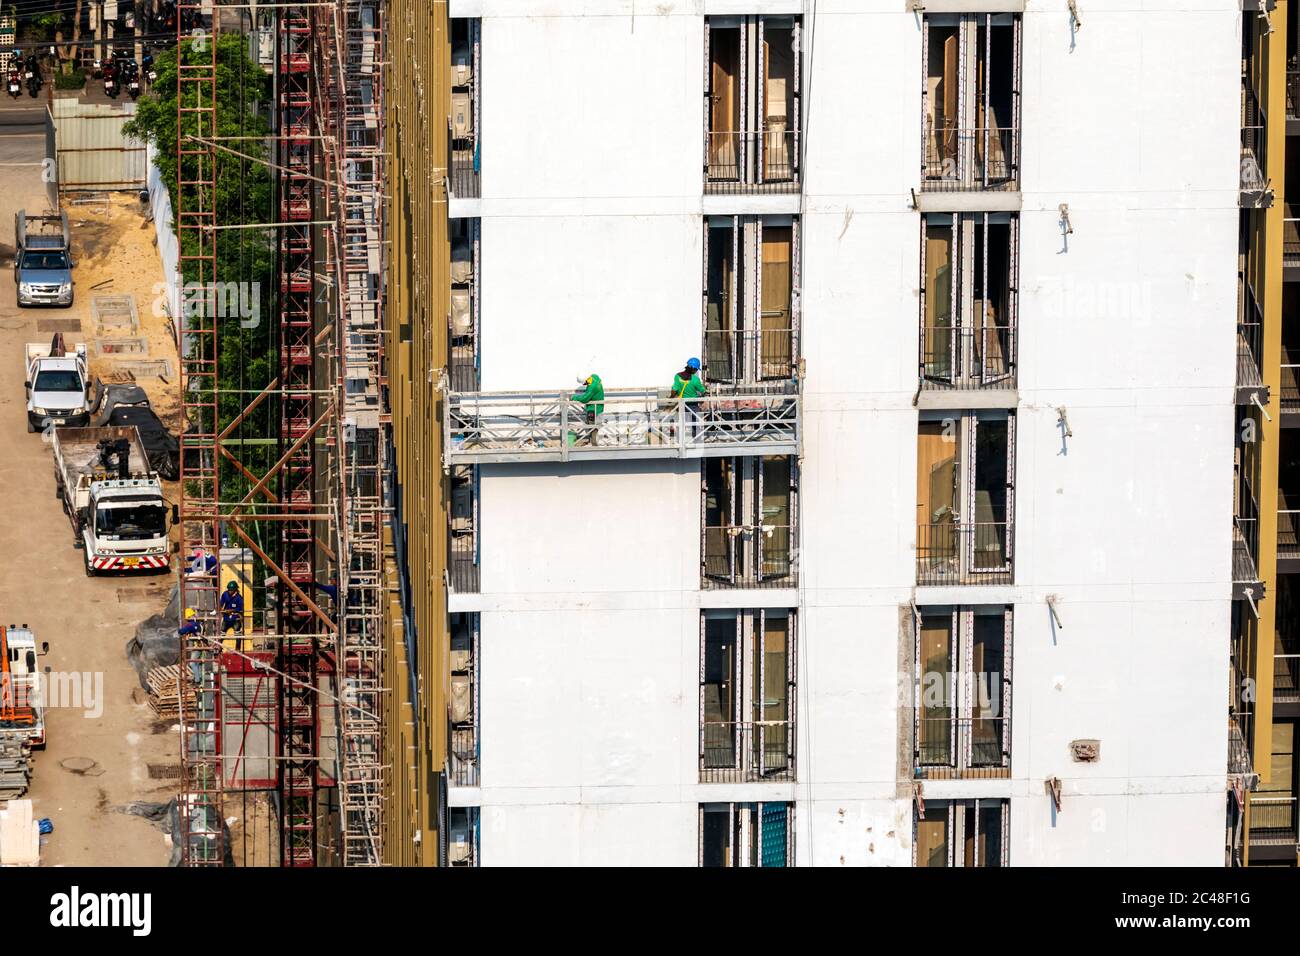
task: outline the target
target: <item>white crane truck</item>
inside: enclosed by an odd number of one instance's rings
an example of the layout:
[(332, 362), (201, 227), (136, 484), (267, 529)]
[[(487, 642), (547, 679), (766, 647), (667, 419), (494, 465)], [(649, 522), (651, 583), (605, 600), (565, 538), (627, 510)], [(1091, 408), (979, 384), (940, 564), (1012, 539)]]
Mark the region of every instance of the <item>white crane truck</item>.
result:
[[(168, 512), (159, 475), (152, 470), (136, 427), (108, 427), (55, 429), (53, 440), (56, 488), (73, 528), (75, 545), (83, 549), (85, 575), (92, 576), (103, 572), (164, 573), (169, 567)], [(177, 521), (176, 508), (171, 508), (172, 523)]]

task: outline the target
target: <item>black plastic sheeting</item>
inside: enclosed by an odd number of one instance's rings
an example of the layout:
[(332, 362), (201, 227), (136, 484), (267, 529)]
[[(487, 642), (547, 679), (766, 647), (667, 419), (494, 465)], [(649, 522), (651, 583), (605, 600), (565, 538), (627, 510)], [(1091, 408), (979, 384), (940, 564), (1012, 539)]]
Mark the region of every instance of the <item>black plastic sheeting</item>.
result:
[(179, 663), (180, 656), (179, 619), (179, 591), (174, 587), (168, 604), (162, 612), (151, 616), (138, 625), (134, 636), (127, 642), (125, 650), (128, 661), (136, 672), (142, 689), (149, 690), (147, 675), (151, 669)]
[(117, 406), (146, 406), (150, 404), (148, 396), (144, 389), (138, 386), (122, 384), (102, 384), (97, 380), (95, 384), (95, 393), (91, 406), (91, 425), (98, 427), (108, 424), (111, 413)]
[(112, 426), (127, 427), (132, 426), (137, 427), (151, 467), (165, 480), (177, 480), (179, 476), (179, 441), (172, 435), (150, 407), (130, 406), (118, 406), (111, 411), (105, 424)]
[(177, 480), (179, 476), (179, 443), (153, 411), (147, 393), (139, 386), (123, 384), (104, 384), (97, 382), (91, 410), (91, 425), (95, 427), (113, 426), (138, 428), (151, 468), (165, 480)]

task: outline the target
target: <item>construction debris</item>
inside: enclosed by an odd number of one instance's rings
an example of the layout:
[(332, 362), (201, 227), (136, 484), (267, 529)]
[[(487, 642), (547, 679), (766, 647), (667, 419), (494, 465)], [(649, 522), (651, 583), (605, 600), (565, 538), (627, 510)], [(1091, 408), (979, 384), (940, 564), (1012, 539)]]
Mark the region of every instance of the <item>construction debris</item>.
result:
[(31, 774), (30, 745), (21, 737), (0, 735), (0, 800), (12, 800), (25, 794), (29, 785)]

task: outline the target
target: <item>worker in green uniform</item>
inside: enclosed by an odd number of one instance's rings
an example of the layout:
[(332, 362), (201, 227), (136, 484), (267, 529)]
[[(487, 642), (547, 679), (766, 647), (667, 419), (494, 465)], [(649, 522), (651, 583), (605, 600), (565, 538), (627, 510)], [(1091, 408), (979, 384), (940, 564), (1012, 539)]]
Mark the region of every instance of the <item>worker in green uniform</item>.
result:
[(587, 440), (589, 444), (596, 444), (597, 432), (597, 416), (604, 413), (604, 393), (603, 384), (598, 374), (592, 373), (588, 375), (577, 375), (577, 383), (584, 388), (571, 396), (571, 400), (584, 403), (588, 430)]
[(690, 400), (706, 396), (706, 389), (699, 374), (701, 363), (697, 357), (691, 357), (687, 362), (685, 367), (674, 376), (671, 394), (673, 398), (685, 399), (687, 424), (686, 431), (688, 438), (694, 434), (695, 424), (700, 418), (696, 402)]
[(673, 398), (697, 398), (706, 394), (706, 389), (699, 375), (701, 364), (698, 358), (692, 357), (687, 362), (685, 367), (675, 375), (671, 393)]

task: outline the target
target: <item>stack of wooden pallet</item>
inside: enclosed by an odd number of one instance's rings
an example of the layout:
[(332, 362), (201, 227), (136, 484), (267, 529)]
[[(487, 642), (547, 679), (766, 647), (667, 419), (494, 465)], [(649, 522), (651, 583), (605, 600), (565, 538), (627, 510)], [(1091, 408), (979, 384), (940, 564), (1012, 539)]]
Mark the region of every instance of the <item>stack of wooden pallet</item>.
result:
[(0, 732), (0, 800), (11, 800), (23, 796), (27, 790), (31, 774), (30, 747), (26, 736), (21, 734)]
[[(150, 707), (159, 718), (171, 720), (178, 719), (180, 715), (181, 693), (182, 686), (180, 665), (170, 665), (151, 669), (146, 677), (150, 689), (149, 700)], [(195, 699), (192, 687), (185, 687), (185, 704), (187, 711), (193, 712)]]

